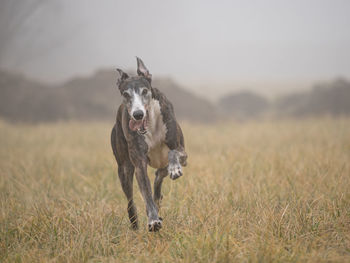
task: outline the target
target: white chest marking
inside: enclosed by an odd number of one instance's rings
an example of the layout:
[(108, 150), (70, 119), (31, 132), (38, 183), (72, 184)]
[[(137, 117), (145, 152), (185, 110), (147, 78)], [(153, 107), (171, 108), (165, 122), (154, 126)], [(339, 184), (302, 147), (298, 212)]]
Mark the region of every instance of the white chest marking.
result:
[(155, 168), (162, 168), (166, 166), (168, 162), (168, 156), (169, 148), (165, 145), (165, 140), (167, 129), (163, 121), (159, 101), (152, 99), (149, 108), (148, 112), (149, 116), (148, 117), (148, 125), (147, 132), (144, 136), (146, 142), (148, 146), (148, 157), (150, 161), (150, 165)]
[(147, 132), (145, 135), (145, 140), (150, 150), (157, 146), (166, 140), (165, 139), (165, 138), (167, 130), (165, 124), (164, 124), (161, 112), (159, 103), (156, 99), (152, 99), (150, 103), (150, 105), (148, 113), (149, 114), (148, 119), (148, 125)]

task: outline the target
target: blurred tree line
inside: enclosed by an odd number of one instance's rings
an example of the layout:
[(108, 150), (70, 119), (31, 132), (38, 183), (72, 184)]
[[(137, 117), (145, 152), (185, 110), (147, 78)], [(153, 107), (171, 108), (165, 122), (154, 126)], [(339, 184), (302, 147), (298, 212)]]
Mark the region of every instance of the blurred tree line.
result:
[[(11, 121), (34, 122), (41, 122), (63, 120), (113, 120), (118, 106), (121, 102), (121, 97), (116, 86), (117, 73), (112, 70), (101, 70), (89, 77), (71, 79), (62, 85), (48, 86), (29, 79), (21, 75), (0, 71), (0, 118)], [(158, 88), (167, 95), (174, 105), (178, 119), (199, 122), (211, 122), (230, 119), (243, 120), (270, 117), (292, 117), (299, 118), (303, 117), (328, 115), (335, 116), (345, 116), (350, 115), (350, 82), (344, 79), (339, 79), (326, 83), (316, 85), (309, 91), (294, 93), (279, 97), (274, 100), (270, 100), (256, 93), (245, 91), (225, 95), (214, 104), (189, 92), (170, 79), (166, 78), (155, 78), (152, 85)]]

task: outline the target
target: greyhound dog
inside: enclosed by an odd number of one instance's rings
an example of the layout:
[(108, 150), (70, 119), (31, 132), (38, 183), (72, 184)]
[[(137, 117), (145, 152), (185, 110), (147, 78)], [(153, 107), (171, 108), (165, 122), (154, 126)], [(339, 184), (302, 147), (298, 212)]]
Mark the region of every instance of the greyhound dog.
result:
[[(174, 180), (183, 175), (182, 166), (186, 166), (187, 155), (184, 148), (184, 139), (182, 131), (176, 120), (173, 107), (170, 101), (157, 89), (151, 86), (152, 76), (141, 59), (137, 57), (137, 76), (130, 77), (120, 69), (117, 69), (120, 75), (116, 83), (123, 98), (123, 101), (118, 110), (115, 124), (112, 130), (111, 137), (111, 143), (114, 155), (118, 165), (118, 174), (122, 188), (128, 200), (128, 205), (127, 209), (131, 225), (134, 229), (138, 229), (138, 224), (136, 208), (133, 199), (133, 180), (134, 172), (136, 177), (141, 193), (146, 205), (146, 211), (148, 218), (148, 227), (149, 231), (158, 231), (162, 226), (162, 219), (158, 214), (160, 206), (160, 201), (162, 197), (161, 190), (163, 179), (169, 174), (170, 178)], [(155, 174), (153, 198), (150, 181), (147, 174), (147, 165), (157, 169)]]

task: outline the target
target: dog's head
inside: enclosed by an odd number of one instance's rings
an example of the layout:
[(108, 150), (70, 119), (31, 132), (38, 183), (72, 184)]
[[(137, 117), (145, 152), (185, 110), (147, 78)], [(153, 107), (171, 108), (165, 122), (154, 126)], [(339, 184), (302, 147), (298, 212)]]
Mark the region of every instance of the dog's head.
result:
[(123, 72), (121, 69), (117, 69), (120, 75), (117, 82), (118, 87), (123, 98), (123, 102), (130, 116), (129, 127), (131, 130), (140, 132), (145, 133), (147, 128), (148, 116), (148, 110), (152, 97), (152, 89), (151, 85), (152, 75), (151, 75), (141, 59), (137, 57), (137, 72), (138, 76), (129, 77), (127, 73)]

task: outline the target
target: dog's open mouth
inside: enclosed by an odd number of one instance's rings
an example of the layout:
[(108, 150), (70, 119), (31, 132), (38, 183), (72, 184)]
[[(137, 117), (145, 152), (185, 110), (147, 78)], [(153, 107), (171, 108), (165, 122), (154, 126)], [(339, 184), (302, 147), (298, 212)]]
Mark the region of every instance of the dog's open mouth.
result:
[(132, 131), (136, 131), (140, 134), (145, 134), (147, 131), (148, 120), (147, 115), (145, 118), (141, 120), (137, 120), (131, 119), (129, 122), (129, 127)]

